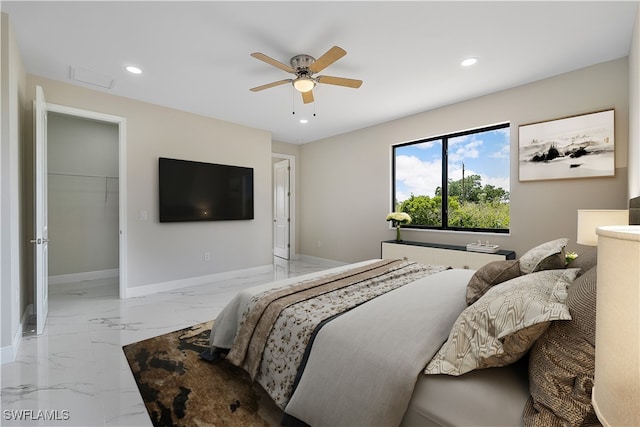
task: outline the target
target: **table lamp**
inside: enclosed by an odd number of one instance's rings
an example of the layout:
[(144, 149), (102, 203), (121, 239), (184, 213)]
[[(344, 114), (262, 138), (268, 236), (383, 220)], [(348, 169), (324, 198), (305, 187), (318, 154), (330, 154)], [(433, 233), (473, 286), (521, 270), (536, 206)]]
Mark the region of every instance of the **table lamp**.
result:
[(619, 225), (629, 225), (629, 210), (590, 210), (582, 209), (578, 211), (577, 234), (577, 243), (583, 245), (596, 246), (598, 242), (598, 237), (596, 233), (596, 228), (600, 226)]
[(595, 374), (592, 402), (599, 420), (605, 426), (640, 426), (640, 225), (628, 225), (626, 226), (602, 226), (597, 228), (598, 242), (596, 329)]

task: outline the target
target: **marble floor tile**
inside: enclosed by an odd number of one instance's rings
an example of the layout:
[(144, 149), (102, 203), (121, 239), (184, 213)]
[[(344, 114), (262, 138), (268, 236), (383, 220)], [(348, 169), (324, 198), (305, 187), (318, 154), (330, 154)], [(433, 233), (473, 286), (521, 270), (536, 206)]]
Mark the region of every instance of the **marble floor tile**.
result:
[(16, 361), (1, 366), (0, 378), (2, 414), (0, 420), (1, 426), (152, 426), (121, 347), (122, 346), (213, 319), (239, 290), (256, 285), (335, 267), (343, 263), (305, 257), (301, 260), (291, 261), (274, 258), (273, 272), (242, 276), (208, 284), (124, 300), (119, 300), (117, 278), (56, 285), (49, 290), (49, 314), (43, 335), (34, 335), (28, 330), (23, 338)]

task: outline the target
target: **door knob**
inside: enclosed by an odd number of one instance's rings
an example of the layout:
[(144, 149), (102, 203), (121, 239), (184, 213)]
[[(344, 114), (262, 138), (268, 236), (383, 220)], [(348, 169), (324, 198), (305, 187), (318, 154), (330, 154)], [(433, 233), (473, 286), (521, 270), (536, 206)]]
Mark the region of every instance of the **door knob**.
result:
[(36, 238), (38, 239), (33, 239), (29, 241), (30, 243), (39, 244), (37, 245), (50, 242), (50, 239)]

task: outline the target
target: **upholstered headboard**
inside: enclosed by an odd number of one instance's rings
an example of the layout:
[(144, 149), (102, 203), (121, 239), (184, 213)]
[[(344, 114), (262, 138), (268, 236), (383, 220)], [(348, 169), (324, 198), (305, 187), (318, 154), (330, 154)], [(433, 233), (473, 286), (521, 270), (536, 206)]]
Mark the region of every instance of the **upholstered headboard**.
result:
[(640, 197), (636, 197), (631, 199), (630, 198), (629, 207), (629, 225), (640, 225)]

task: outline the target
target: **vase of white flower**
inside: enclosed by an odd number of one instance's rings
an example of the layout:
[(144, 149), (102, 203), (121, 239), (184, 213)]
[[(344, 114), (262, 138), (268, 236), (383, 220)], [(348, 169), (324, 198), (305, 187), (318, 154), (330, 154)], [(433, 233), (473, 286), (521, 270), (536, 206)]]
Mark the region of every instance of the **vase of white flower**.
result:
[(407, 224), (411, 223), (411, 217), (407, 213), (403, 212), (393, 212), (388, 214), (386, 218), (387, 221), (391, 221), (393, 226), (396, 228), (396, 241), (402, 241), (400, 228), (402, 224)]

